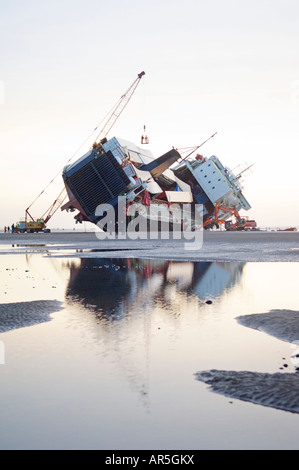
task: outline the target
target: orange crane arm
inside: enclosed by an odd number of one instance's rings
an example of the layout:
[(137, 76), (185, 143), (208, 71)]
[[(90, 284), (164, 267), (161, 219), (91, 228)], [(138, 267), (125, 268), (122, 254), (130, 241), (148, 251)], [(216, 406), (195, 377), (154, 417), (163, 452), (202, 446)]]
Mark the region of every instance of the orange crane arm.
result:
[(220, 209), (221, 210), (225, 212), (229, 212), (235, 216), (237, 220), (241, 220), (239, 219), (241, 218), (237, 210), (229, 207), (222, 206), (218, 204), (216, 204), (216, 208), (218, 205), (217, 215), (218, 217), (218, 213)]
[(224, 221), (218, 219), (219, 211), (221, 210), (225, 212), (228, 212), (234, 215), (238, 221), (239, 221), (241, 217), (240, 216), (237, 210), (229, 207), (222, 206), (218, 203), (216, 203), (213, 216), (205, 221), (203, 225), (203, 227), (212, 223), (223, 223)]

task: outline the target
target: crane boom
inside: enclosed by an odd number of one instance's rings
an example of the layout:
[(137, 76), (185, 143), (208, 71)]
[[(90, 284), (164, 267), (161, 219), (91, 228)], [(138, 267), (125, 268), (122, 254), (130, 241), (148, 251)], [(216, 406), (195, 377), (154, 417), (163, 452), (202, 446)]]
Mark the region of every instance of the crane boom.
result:
[(67, 194), (65, 188), (63, 188), (59, 195), (55, 200), (50, 207), (45, 213), (42, 217), (43, 219), (44, 217), (44, 223), (46, 224), (59, 208), (63, 203), (67, 196)]
[[(109, 117), (95, 140), (101, 140), (106, 137), (113, 126), (129, 102), (133, 95), (141, 79), (146, 73), (142, 71), (127, 90), (121, 97), (110, 113)], [(59, 195), (55, 200), (48, 210), (43, 216), (40, 220), (43, 220), (43, 224), (47, 223), (62, 204), (67, 196), (65, 188), (63, 188)], [(34, 218), (30, 215), (29, 210), (35, 201), (43, 194), (45, 190), (43, 190), (39, 195), (28, 207), (25, 212), (25, 221), (27, 224), (27, 215), (31, 218), (32, 222), (35, 223)], [(50, 182), (52, 183), (54, 179)]]
[(135, 81), (131, 85), (125, 93), (121, 97), (119, 101), (115, 106), (109, 118), (102, 129), (97, 137), (96, 141), (105, 138), (108, 134), (127, 105), (135, 91), (141, 79), (146, 73), (143, 71), (139, 73)]

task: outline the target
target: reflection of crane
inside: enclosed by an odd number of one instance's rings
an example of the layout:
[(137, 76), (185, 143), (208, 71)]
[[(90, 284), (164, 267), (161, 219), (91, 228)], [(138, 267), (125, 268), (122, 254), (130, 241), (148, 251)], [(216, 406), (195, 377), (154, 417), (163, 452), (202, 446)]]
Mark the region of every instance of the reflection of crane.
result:
[[(250, 220), (246, 217), (241, 217), (239, 213), (236, 209), (228, 207), (222, 206), (218, 203), (216, 203), (214, 212), (213, 216), (205, 221), (203, 225), (204, 228), (211, 228), (215, 225), (219, 229), (219, 225), (224, 223), (226, 230), (230, 231), (235, 230), (239, 231), (242, 230), (249, 230), (257, 227), (256, 220)], [(231, 220), (229, 221), (219, 218), (219, 211), (227, 212), (232, 214), (235, 217), (236, 221), (234, 224)]]
[[(46, 212), (39, 219), (35, 220), (28, 211), (38, 198), (39, 198), (58, 175), (57, 174), (53, 180), (47, 186), (28, 207), (25, 211), (25, 221), (20, 222), (20, 229), (22, 232), (27, 231), (33, 232), (44, 231), (47, 223), (63, 203), (67, 196), (65, 188), (63, 189)], [(141, 79), (146, 73), (142, 71), (131, 85), (119, 100), (110, 112), (107, 120), (97, 137), (96, 141), (104, 139), (114, 125), (129, 102), (137, 87)], [(68, 164), (77, 152), (68, 160)], [(97, 126), (92, 133), (98, 129), (98, 126)], [(84, 143), (91, 137), (89, 136)], [(79, 147), (81, 148), (83, 144)]]

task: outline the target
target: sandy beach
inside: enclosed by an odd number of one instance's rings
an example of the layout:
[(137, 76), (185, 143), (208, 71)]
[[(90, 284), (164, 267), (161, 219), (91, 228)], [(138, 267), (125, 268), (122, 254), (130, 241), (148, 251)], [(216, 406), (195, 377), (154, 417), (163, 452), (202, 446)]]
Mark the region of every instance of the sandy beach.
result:
[(299, 312), (297, 294), (297, 281), (299, 274), (299, 232), (210, 232), (206, 231), (200, 248), (186, 250), (185, 240), (99, 240), (94, 232), (54, 232), (47, 234), (0, 234), (0, 374), (2, 386), (0, 449), (297, 449), (299, 367)]
[(270, 232), (266, 231), (240, 232), (222, 232), (204, 231), (202, 243), (199, 247), (191, 241), (187, 241), (183, 239), (177, 240), (152, 240), (148, 239), (140, 240), (123, 240), (113, 239), (99, 240), (95, 232), (54, 232), (47, 234), (42, 233), (30, 234), (5, 233), (0, 234), (0, 254), (28, 252), (41, 252), (44, 248), (50, 255), (73, 255), (83, 257), (91, 256), (96, 257), (116, 256), (120, 257), (137, 256), (142, 257), (200, 261), (204, 260), (223, 261), (262, 261), (299, 262), (299, 232)]

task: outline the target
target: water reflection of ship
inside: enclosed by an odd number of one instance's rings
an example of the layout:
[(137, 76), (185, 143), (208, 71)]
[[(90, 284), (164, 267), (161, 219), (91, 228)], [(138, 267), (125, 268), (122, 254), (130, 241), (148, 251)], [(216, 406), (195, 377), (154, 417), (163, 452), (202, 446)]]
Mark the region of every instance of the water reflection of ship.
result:
[(231, 288), (240, 279), (245, 263), (197, 262), (177, 262), (160, 260), (130, 259), (82, 258), (79, 265), (70, 264), (70, 279), (67, 294), (68, 300), (79, 302), (86, 307), (93, 310), (98, 316), (111, 320), (121, 319), (127, 315), (132, 307), (139, 305), (139, 309), (158, 303), (164, 308), (171, 309), (171, 300), (167, 292), (170, 286), (175, 294), (183, 293), (187, 296), (196, 296), (203, 301), (209, 298), (217, 298), (227, 289)]
[(232, 287), (239, 281), (245, 263), (178, 262), (138, 259), (116, 259), (85, 258), (67, 262), (71, 274), (65, 300), (72, 305), (76, 302), (91, 319), (95, 341), (105, 345), (104, 350), (105, 357), (110, 352), (118, 365), (117, 369), (140, 399), (144, 407), (148, 410), (150, 406), (150, 352), (152, 339), (162, 311), (175, 328), (179, 327), (177, 320), (183, 312), (201, 308), (200, 300), (220, 296), (223, 291)]

